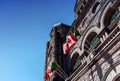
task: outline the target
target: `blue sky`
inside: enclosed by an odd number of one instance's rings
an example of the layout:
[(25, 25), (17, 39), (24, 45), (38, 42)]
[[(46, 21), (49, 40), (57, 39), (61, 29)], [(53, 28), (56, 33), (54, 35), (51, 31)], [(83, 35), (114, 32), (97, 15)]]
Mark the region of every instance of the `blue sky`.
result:
[(44, 63), (46, 47), (46, 43), (49, 39), (49, 34), (52, 28), (52, 27), (55, 23), (62, 22), (66, 24), (71, 25), (74, 19), (74, 14), (73, 10), (74, 8), (75, 0), (28, 0), (0, 0), (0, 81), (43, 81), (44, 67)]

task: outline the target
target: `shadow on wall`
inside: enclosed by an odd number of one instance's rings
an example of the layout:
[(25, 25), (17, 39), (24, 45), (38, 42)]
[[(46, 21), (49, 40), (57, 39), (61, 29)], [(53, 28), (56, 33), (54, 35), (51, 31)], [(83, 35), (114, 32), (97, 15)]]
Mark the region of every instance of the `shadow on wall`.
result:
[(113, 64), (113, 60), (110, 54), (108, 52), (104, 57), (105, 60), (109, 63), (111, 68), (116, 72), (115, 66)]
[[(103, 58), (105, 59), (105, 61), (109, 63), (111, 68), (116, 72), (115, 66), (113, 64), (113, 60), (109, 53), (105, 54)], [(100, 65), (98, 64), (100, 63), (96, 63), (95, 65), (97, 69), (97, 73), (99, 77), (100, 81), (101, 81), (103, 77), (103, 73)]]

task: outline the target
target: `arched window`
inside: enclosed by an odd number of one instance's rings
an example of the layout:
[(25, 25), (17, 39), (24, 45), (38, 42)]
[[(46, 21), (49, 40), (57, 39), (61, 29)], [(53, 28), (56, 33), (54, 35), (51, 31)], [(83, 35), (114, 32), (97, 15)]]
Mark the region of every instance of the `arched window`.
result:
[(72, 58), (71, 61), (71, 68), (72, 68), (79, 63), (80, 63), (80, 58), (78, 53), (75, 53)]
[(116, 81), (120, 81), (120, 76), (115, 80)]
[(92, 13), (96, 13), (100, 8), (100, 3), (98, 2), (93, 6)]
[(113, 80), (111, 81), (120, 81), (120, 73), (116, 76), (115, 76)]
[(84, 50), (88, 50), (93, 47), (95, 43), (97, 40), (97, 34), (94, 32), (90, 34), (87, 38), (85, 42), (84, 48), (86, 49)]
[[(116, 22), (117, 22), (118, 19), (117, 19), (120, 16), (120, 11), (118, 6), (112, 7), (108, 10), (105, 16), (105, 19), (104, 19), (104, 25), (105, 25), (105, 27), (110, 27), (111, 24), (114, 24), (114, 26), (117, 24)], [(115, 24), (116, 23), (116, 24)]]
[(77, 15), (79, 16), (80, 12), (78, 9)]
[(112, 14), (111, 14), (109, 23), (110, 25), (113, 21), (115, 19), (119, 16), (117, 15), (120, 15), (120, 11), (119, 10), (115, 10), (115, 12), (114, 10)]

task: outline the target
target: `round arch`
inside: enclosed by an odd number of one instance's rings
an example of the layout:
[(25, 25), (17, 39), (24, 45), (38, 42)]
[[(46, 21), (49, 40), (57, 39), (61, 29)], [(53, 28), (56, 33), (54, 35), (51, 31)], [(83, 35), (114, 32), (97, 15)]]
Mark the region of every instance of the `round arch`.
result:
[(94, 14), (99, 10), (101, 6), (99, 1), (96, 1), (94, 5), (93, 4), (92, 13)]
[(112, 81), (120, 81), (120, 73), (116, 76), (115, 77)]
[[(108, 26), (110, 24), (110, 20), (113, 19), (111, 17), (115, 11), (120, 5), (116, 6), (113, 6), (117, 4), (117, 1), (116, 3), (112, 3), (110, 2), (106, 4), (106, 8), (102, 11), (100, 21), (100, 27), (103, 28), (106, 26)], [(120, 1), (118, 0), (118, 3), (120, 3)]]
[(104, 28), (105, 27), (104, 24), (104, 19), (106, 14), (110, 8), (112, 3), (108, 3), (110, 4), (107, 4), (104, 10), (102, 11), (100, 21), (100, 28)]
[(79, 57), (80, 57), (82, 53), (80, 49), (81, 48), (76, 47), (78, 48), (76, 48), (71, 52), (70, 57), (70, 68), (73, 68), (75, 64), (76, 65), (80, 60)]
[(102, 80), (103, 81), (116, 81), (116, 79), (120, 76), (118, 76), (120, 73), (120, 60), (118, 61), (113, 64), (115, 68), (116, 72), (112, 69), (114, 68), (109, 67), (109, 68), (105, 74)]
[[(110, 66), (104, 75), (101, 81), (117, 81), (118, 80), (119, 81), (120, 77), (120, 60), (117, 61), (112, 64), (113, 65), (115, 66), (112, 68), (110, 67), (112, 66)], [(115, 53), (116, 55), (116, 53), (120, 54), (120, 50)]]
[(70, 59), (75, 55), (73, 54), (78, 53), (80, 56), (82, 53), (80, 49), (81, 48), (76, 47), (71, 53), (70, 55)]
[(79, 61), (79, 53), (75, 52), (77, 53), (74, 53), (73, 57), (71, 58), (70, 63), (71, 68), (73, 68), (75, 64), (76, 65)]
[(85, 32), (85, 35), (82, 39), (84, 40), (81, 42), (82, 46), (82, 52), (84, 52), (84, 50), (85, 42), (90, 34), (94, 32), (94, 33), (99, 34), (99, 32), (102, 30), (96, 26), (92, 26), (94, 27), (90, 27), (92, 28), (88, 30), (86, 34)]

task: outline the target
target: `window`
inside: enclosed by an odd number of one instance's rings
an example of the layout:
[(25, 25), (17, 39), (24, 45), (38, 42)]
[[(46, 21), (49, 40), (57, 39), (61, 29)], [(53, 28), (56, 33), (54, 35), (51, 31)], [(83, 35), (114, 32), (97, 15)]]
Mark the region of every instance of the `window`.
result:
[(71, 61), (71, 68), (72, 68), (80, 63), (80, 58), (78, 53), (75, 53), (72, 58)]
[(80, 8), (81, 12), (82, 10), (84, 5), (83, 4)]
[(83, 2), (84, 6), (86, 4), (86, 0), (84, 0)]
[(115, 76), (113, 80), (111, 81), (120, 81), (120, 73), (116, 76)]
[(100, 5), (98, 1), (94, 6), (92, 10), (92, 13), (96, 13), (100, 8)]
[(78, 17), (80, 13), (79, 9), (77, 13), (78, 15)]
[(97, 35), (94, 31), (93, 33), (91, 33), (88, 37), (85, 42), (85, 47), (84, 45), (85, 50), (90, 50), (90, 48), (92, 48), (97, 40)]
[(90, 47), (92, 47), (96, 41), (97, 39), (97, 35), (94, 35), (90, 41)]
[(116, 19), (119, 14), (120, 16), (120, 11), (119, 10), (115, 10), (110, 17), (109, 26), (113, 21), (114, 20)]
[(115, 80), (116, 81), (120, 81), (120, 76)]
[[(104, 18), (104, 22), (105, 28), (106, 26), (109, 30), (110, 32), (112, 28), (113, 29), (115, 25), (116, 27), (117, 23), (115, 22), (118, 22), (120, 14), (120, 9), (118, 8), (120, 8), (119, 4), (118, 6), (116, 1), (116, 4), (115, 4), (111, 7), (109, 9), (106, 14)], [(118, 0), (118, 2), (119, 2), (119, 1)], [(117, 6), (114, 6), (115, 5)]]
[(90, 18), (88, 18), (86, 17), (83, 21), (82, 27), (87, 27), (90, 22)]
[(80, 62), (78, 61), (80, 60), (79, 57), (80, 56), (76, 57), (75, 61), (75, 65)]

